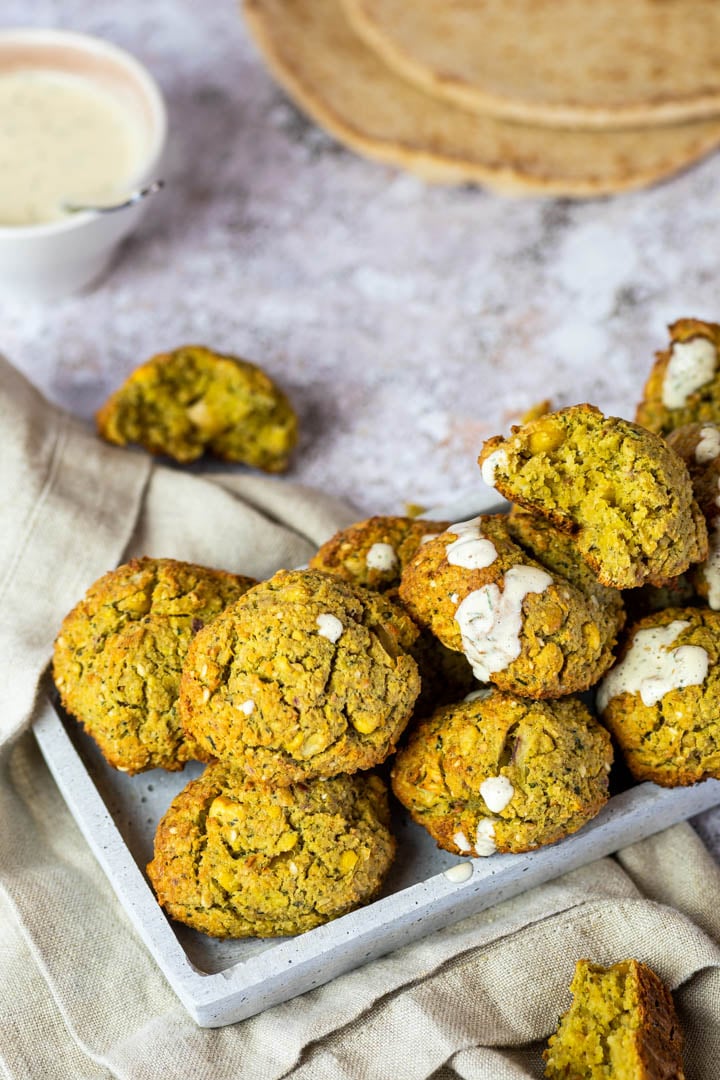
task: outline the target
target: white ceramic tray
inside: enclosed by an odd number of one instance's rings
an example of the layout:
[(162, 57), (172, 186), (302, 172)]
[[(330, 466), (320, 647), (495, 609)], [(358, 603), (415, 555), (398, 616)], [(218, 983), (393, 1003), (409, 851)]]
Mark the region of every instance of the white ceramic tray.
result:
[[(175, 992), (194, 1019), (202, 1026), (221, 1026), (246, 1018), (412, 941), (720, 803), (720, 781), (708, 781), (690, 788), (666, 790), (651, 784), (638, 785), (614, 795), (598, 817), (578, 833), (552, 846), (524, 855), (495, 855), (487, 859), (461, 860), (473, 870), (468, 879), (459, 882), (446, 872), (459, 863), (457, 856), (438, 850), (425, 832), (399, 810), (395, 824), (399, 853), (381, 897), (370, 905), (293, 939), (217, 941), (168, 920), (156, 901), (143, 871), (151, 857), (155, 826), (174, 796), (202, 767), (190, 764), (181, 774), (154, 770), (131, 778), (108, 767), (91, 739), (45, 697), (40, 702), (34, 725), (36, 739), (63, 796), (135, 927)], [(427, 515), (458, 521), (491, 508), (488, 492), (477, 494)]]

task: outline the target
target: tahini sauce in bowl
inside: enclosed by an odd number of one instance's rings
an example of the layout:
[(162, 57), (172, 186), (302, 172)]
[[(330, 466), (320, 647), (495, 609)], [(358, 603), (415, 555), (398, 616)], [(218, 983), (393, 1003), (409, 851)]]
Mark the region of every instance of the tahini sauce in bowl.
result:
[(103, 39), (61, 30), (0, 30), (0, 296), (16, 294), (35, 300), (52, 300), (84, 289), (105, 272), (120, 241), (137, 226), (146, 208), (143, 202), (110, 214), (70, 211), (67, 205), (108, 205), (121, 202), (133, 189), (160, 177), (166, 138), (166, 111), (160, 90), (149, 72), (131, 55)]
[(67, 204), (107, 205), (122, 199), (137, 178), (144, 161), (144, 141), (141, 130), (128, 109), (106, 88), (83, 75), (39, 68), (0, 72), (0, 226), (24, 226), (58, 220), (68, 213)]

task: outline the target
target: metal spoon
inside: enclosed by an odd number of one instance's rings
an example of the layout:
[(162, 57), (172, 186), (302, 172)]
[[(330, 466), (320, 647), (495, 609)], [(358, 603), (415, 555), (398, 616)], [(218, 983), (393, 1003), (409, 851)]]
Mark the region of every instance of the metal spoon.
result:
[(68, 213), (91, 212), (100, 214), (111, 213), (127, 208), (162, 189), (165, 183), (161, 178), (133, 192), (123, 201), (114, 205), (100, 206), (84, 205), (66, 202), (62, 204), (62, 209)]

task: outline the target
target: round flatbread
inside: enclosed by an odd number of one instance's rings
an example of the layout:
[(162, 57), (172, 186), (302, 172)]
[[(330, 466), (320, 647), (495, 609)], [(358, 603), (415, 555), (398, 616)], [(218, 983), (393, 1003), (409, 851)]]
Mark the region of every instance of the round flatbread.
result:
[(397, 76), (351, 31), (338, 0), (245, 0), (247, 24), (272, 73), (304, 111), (346, 145), (370, 157), (402, 167), (429, 180), (448, 183), (478, 182), (505, 193), (587, 197), (640, 187), (667, 176), (702, 157), (720, 144), (720, 119), (645, 131), (601, 132), (554, 131), (483, 117), (434, 99)]
[(530, 0), (352, 0), (342, 0), (355, 29), (378, 55), (398, 73), (437, 96), (485, 114), (546, 125), (610, 128), (664, 124), (720, 114), (720, 68), (717, 63), (717, 42), (720, 31), (720, 7), (715, 0), (606, 0), (594, 4), (584, 0), (554, 0), (549, 4)]

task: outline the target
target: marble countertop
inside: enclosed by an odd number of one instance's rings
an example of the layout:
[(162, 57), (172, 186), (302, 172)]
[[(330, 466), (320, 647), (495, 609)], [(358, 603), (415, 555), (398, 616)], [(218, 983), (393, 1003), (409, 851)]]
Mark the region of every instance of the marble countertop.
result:
[[(4, 0), (1, 25), (55, 26), (98, 34), (130, 50), (155, 73), (167, 100), (171, 130), (165, 192), (155, 198), (140, 232), (125, 244), (110, 275), (88, 294), (42, 308), (0, 298), (0, 349), (52, 399), (87, 419), (133, 367), (154, 353), (188, 342), (202, 343), (258, 362), (286, 389), (299, 411), (303, 434), (290, 477), (352, 500), (362, 513), (401, 511), (407, 501), (431, 506), (478, 483), (476, 456), (485, 437), (502, 431), (532, 404), (548, 396), (558, 406), (591, 400), (605, 411), (631, 418), (655, 351), (666, 345), (666, 324), (683, 315), (717, 320), (720, 154), (652, 190), (594, 200), (503, 199), (473, 187), (437, 188), (350, 154), (303, 117), (272, 81), (247, 37), (235, 2), (223, 0), (201, 5), (188, 0), (88, 4), (82, 0)], [(703, 835), (720, 854), (720, 810), (703, 815)]]

